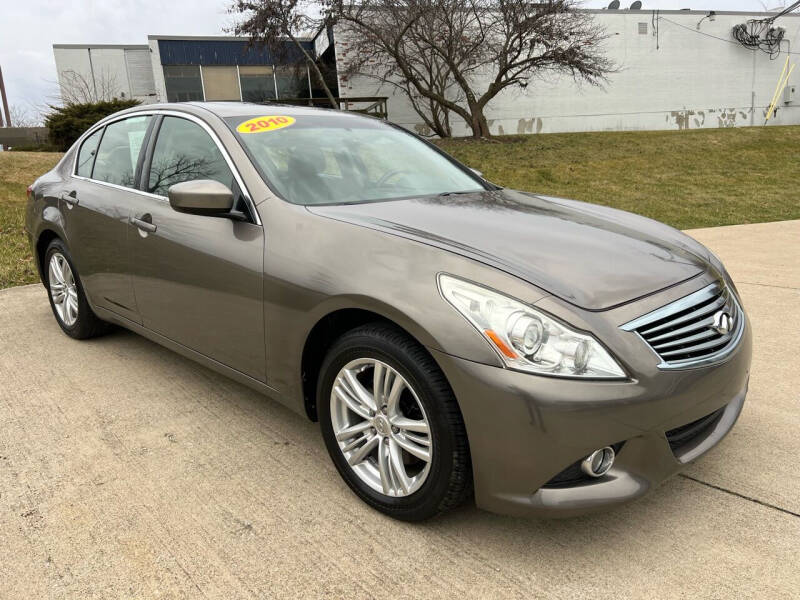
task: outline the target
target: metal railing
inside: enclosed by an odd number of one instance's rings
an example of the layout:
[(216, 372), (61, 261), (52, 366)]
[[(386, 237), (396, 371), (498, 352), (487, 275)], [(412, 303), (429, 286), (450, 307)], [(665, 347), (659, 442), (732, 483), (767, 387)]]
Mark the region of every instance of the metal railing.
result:
[[(387, 119), (388, 115), (387, 102), (389, 97), (338, 97), (334, 99), (339, 105), (340, 109), (353, 112), (358, 112), (383, 119)], [(279, 103), (301, 106), (306, 106), (328, 108), (332, 108), (330, 101), (326, 98), (280, 98), (274, 102)]]

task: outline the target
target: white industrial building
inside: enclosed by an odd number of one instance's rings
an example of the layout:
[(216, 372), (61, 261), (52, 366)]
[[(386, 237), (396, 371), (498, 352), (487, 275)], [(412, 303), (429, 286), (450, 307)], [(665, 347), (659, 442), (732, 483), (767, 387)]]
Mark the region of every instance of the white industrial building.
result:
[[(773, 54), (743, 47), (731, 34), (735, 25), (772, 16), (767, 13), (716, 11), (588, 10), (608, 32), (607, 53), (618, 67), (604, 88), (575, 84), (569, 77), (532, 81), (526, 90), (506, 90), (489, 104), (486, 111), (493, 134), (628, 130), (685, 129), (762, 125), (788, 55), (792, 64), (800, 57), (800, 15), (783, 15), (773, 25), (785, 29), (783, 41)], [(121, 94), (147, 102), (158, 101), (214, 99), (263, 101), (323, 97), (295, 66), (273, 64), (267, 52), (250, 49), (242, 38), (150, 36), (147, 46), (53, 46), (60, 83), (66, 71), (75, 71), (94, 79), (103, 74), (113, 74)], [(387, 97), (388, 119), (423, 134), (429, 133), (404, 97), (389, 86), (364, 77), (344, 78), (338, 74), (332, 85), (338, 85), (339, 98)], [(348, 51), (346, 35), (335, 29), (305, 41), (320, 59), (341, 66)], [(800, 98), (794, 95), (797, 70), (777, 103), (778, 110), (770, 125), (800, 124)], [(469, 135), (469, 129), (455, 115), (452, 120), (454, 135)]]
[(92, 45), (70, 44), (54, 44), (53, 48), (62, 96), (67, 95), (78, 95), (85, 91), (93, 93), (95, 98), (133, 98), (145, 102), (153, 102), (157, 100), (154, 83), (149, 45), (116, 45), (106, 44)]

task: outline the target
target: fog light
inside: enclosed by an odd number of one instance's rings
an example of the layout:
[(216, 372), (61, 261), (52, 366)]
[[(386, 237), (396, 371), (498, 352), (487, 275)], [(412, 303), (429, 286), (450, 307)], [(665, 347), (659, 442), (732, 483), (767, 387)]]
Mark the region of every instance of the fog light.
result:
[(614, 449), (608, 446), (595, 451), (582, 461), (581, 466), (581, 470), (588, 476), (597, 478), (602, 476), (607, 473), (613, 464), (615, 457)]

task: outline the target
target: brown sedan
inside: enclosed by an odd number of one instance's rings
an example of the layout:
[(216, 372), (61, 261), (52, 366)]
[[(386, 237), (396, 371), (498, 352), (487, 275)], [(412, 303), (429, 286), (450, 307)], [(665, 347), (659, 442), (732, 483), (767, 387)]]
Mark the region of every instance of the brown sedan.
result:
[(481, 508), (518, 515), (574, 515), (638, 498), (720, 441), (736, 421), (747, 393), (752, 335), (738, 293), (720, 261), (699, 243), (666, 225), (613, 209), (499, 188), (418, 137), (382, 121), (347, 113), (272, 105), (191, 103), (142, 106), (110, 116), (86, 132), (56, 166), (30, 187), (26, 226), (58, 325), (79, 340), (103, 333), (113, 324), (128, 328), (262, 392), (319, 423), (332, 460), (345, 481), (366, 503), (396, 518), (419, 521), (455, 506), (472, 494)]

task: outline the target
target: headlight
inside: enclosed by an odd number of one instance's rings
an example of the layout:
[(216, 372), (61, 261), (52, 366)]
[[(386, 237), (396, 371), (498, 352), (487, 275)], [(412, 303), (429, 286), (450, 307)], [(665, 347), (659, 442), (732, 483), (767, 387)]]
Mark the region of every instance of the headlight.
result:
[(508, 368), (535, 373), (566, 377), (605, 378), (626, 378), (625, 373), (604, 347), (592, 336), (575, 331), (551, 317), (527, 305), (494, 291), (451, 276), (440, 274), (438, 279), (442, 295), (450, 304), (470, 321), (495, 349)]

